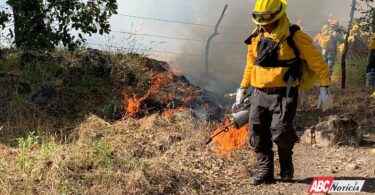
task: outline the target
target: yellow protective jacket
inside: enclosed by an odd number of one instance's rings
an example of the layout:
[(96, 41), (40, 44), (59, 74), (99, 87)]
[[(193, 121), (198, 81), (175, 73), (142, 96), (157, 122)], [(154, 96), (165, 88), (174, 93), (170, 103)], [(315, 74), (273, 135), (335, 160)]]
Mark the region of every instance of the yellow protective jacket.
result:
[[(286, 87), (287, 83), (283, 81), (283, 76), (289, 68), (287, 67), (262, 67), (254, 63), (257, 56), (257, 46), (260, 40), (261, 36), (260, 33), (258, 36), (252, 38), (251, 43), (248, 47), (247, 62), (241, 84), (241, 88), (245, 88), (252, 86), (257, 88)], [(306, 61), (309, 69), (313, 71), (320, 82), (320, 86), (329, 86), (329, 70), (327, 65), (318, 49), (314, 46), (311, 38), (305, 33), (301, 31), (297, 31), (293, 38), (295, 44), (300, 51), (301, 55), (301, 59)], [(290, 23), (285, 13), (284, 16), (280, 19), (277, 27), (270, 33), (264, 32), (264, 37), (271, 38), (278, 43), (281, 40), (281, 46), (279, 52), (279, 60), (291, 60), (296, 58), (293, 50), (287, 43), (286, 39), (290, 34), (289, 29)], [(295, 81), (292, 86), (299, 86), (299, 81)]]
[(371, 50), (375, 50), (375, 33), (371, 33), (370, 39), (369, 42), (369, 49)]

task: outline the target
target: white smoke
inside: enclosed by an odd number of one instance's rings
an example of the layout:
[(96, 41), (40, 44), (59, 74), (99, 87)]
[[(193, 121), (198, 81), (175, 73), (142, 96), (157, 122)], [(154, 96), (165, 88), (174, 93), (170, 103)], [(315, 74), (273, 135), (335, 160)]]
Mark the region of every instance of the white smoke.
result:
[[(207, 24), (216, 24), (219, 17), (225, 4), (229, 5), (219, 29), (220, 35), (215, 37), (211, 46), (209, 62), (210, 72), (210, 77), (203, 77), (208, 82), (204, 82), (206, 89), (220, 93), (229, 92), (238, 86), (242, 78), (243, 71), (246, 61), (246, 46), (243, 42), (250, 34), (250, 32), (255, 26), (251, 18), (251, 13), (255, 0), (248, 1), (232, 0), (216, 0), (214, 1), (199, 1), (199, 6), (195, 8), (196, 22)], [(303, 29), (313, 36), (321, 30), (321, 26), (326, 23), (330, 15), (339, 21), (341, 25), (346, 25), (349, 19), (349, 14), (352, 0), (288, 0), (287, 15), (292, 23), (301, 22)], [(204, 73), (204, 55), (205, 43), (198, 43), (186, 42), (180, 46), (180, 50), (186, 53), (200, 54), (203, 57), (190, 57), (180, 58), (176, 64), (180, 64), (182, 69), (188, 74), (192, 74), (198, 77)], [(177, 34), (187, 37), (192, 37), (195, 39), (206, 40), (214, 30), (210, 28), (196, 26), (190, 27), (185, 27), (176, 29)]]

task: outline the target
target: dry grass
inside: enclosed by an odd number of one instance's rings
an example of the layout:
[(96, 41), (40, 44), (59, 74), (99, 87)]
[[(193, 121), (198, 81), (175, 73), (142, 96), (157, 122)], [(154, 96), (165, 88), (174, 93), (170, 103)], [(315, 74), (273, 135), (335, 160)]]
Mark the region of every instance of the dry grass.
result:
[[(139, 92), (149, 87), (151, 70), (160, 68), (159, 64), (150, 64), (150, 60), (136, 54), (123, 55), (109, 54), (111, 72), (108, 78), (99, 78), (91, 75), (92, 70), (76, 59), (77, 53), (58, 52), (56, 55), (62, 56), (63, 62), (56, 64), (45, 64), (37, 62), (21, 68), (21, 63), (18, 58), (22, 53), (13, 50), (3, 61), (7, 65), (1, 67), (0, 71), (5, 73), (0, 79), (0, 83), (10, 89), (1, 95), (0, 106), (7, 112), (0, 115), (2, 129), (1, 140), (8, 145), (0, 149), (2, 155), (0, 174), (0, 194), (112, 194), (151, 194), (170, 193), (189, 194), (219, 191), (233, 188), (236, 177), (249, 177), (249, 172), (254, 166), (254, 160), (249, 160), (250, 150), (241, 151), (237, 154), (240, 161), (230, 161), (214, 155), (212, 151), (203, 144), (205, 140), (217, 125), (203, 122), (193, 118), (188, 110), (179, 113), (169, 120), (164, 120), (158, 113), (139, 120), (125, 118), (114, 123), (107, 123), (102, 116), (113, 116), (118, 108), (118, 102), (122, 101), (121, 92), (122, 86), (130, 85)], [(29, 95), (15, 92), (9, 82), (14, 82), (10, 77), (10, 73), (18, 75), (15, 81), (29, 83), (32, 92), (49, 82), (58, 91), (57, 104), (44, 108), (40, 108), (30, 101)]]
[[(365, 86), (366, 68), (368, 62), (367, 53), (362, 53), (359, 55), (355, 55), (349, 52), (347, 61), (346, 62), (346, 86), (355, 88), (357, 87), (361, 87)], [(332, 79), (333, 83), (333, 85), (337, 86), (341, 86), (341, 78), (342, 80), (341, 71), (341, 62), (337, 62), (334, 68)]]
[[(255, 170), (255, 157), (248, 146), (235, 153), (233, 161), (214, 155), (212, 146), (204, 146), (205, 140), (219, 124), (203, 122), (192, 117), (189, 110), (178, 112), (166, 121), (157, 113), (138, 120), (126, 117), (116, 122), (104, 120), (101, 111), (109, 112), (103, 116), (112, 116), (115, 112), (123, 84), (134, 82), (134, 87), (147, 89), (150, 69), (142, 57), (135, 55), (111, 55), (113, 66), (109, 80), (121, 81), (118, 83), (97, 81), (94, 77), (86, 77), (83, 85), (61, 88), (57, 76), (54, 82), (59, 89), (66, 90), (63, 94), (64, 104), (57, 108), (65, 114), (55, 116), (47, 110), (39, 109), (24, 96), (10, 92), (6, 94), (6, 99), (0, 99), (0, 107), (5, 109), (7, 114), (0, 113), (2, 130), (1, 139), (7, 146), (0, 145), (0, 194), (216, 194), (245, 192), (252, 194), (260, 192), (261, 188), (253, 188), (249, 186), (249, 177)], [(369, 98), (371, 92), (355, 88), (344, 91), (335, 91), (335, 108), (326, 114), (316, 110), (317, 91), (310, 91), (305, 97), (297, 115), (297, 123), (304, 128), (313, 124), (326, 115), (341, 113), (349, 115), (368, 130), (373, 129), (371, 121), (374, 115), (373, 110), (374, 101)], [(9, 67), (1, 67), (0, 71), (8, 72), (16, 69), (18, 52), (7, 59)], [(79, 66), (79, 62), (74, 59), (75, 53), (62, 53), (70, 66)], [(268, 188), (261, 192), (267, 194), (277, 194)], [(64, 135), (68, 136), (69, 142), (63, 140)], [(68, 92), (76, 92), (80, 95), (73, 94)], [(80, 109), (84, 111), (75, 114)]]
[[(139, 120), (125, 119), (114, 124), (110, 124), (95, 116), (89, 116), (76, 130), (79, 138), (73, 143), (65, 145), (58, 145), (50, 143), (50, 147), (44, 147), (48, 143), (34, 142), (18, 149), (15, 158), (7, 159), (7, 172), (1, 172), (4, 177), (10, 180), (0, 182), (2, 193), (43, 193), (47, 192), (69, 194), (158, 194), (162, 193), (175, 194), (187, 194), (223, 192), (245, 183), (236, 181), (237, 178), (247, 178), (254, 167), (254, 159), (250, 151), (246, 149), (236, 154), (236, 161), (229, 161), (224, 158), (215, 156), (212, 151), (203, 144), (205, 140), (214, 126), (194, 119), (187, 110), (176, 114), (173, 120), (163, 120), (158, 114)], [(28, 161), (22, 170), (14, 166), (23, 154), (23, 161)], [(46, 152), (44, 148), (53, 148), (52, 152)], [(40, 139), (32, 136), (26, 139)]]
[(40, 110), (33, 104), (24, 98), (24, 97), (14, 93), (9, 102), (5, 105), (4, 109), (6, 116), (6, 121), (4, 121), (1, 139), (5, 143), (15, 143), (15, 137), (24, 137), (34, 131), (38, 129), (49, 130), (53, 129), (54, 119), (46, 113)]
[[(107, 120), (112, 121), (121, 118), (122, 104), (123, 96), (121, 92), (124, 85), (133, 83), (135, 88), (141, 91), (147, 88), (150, 83), (149, 67), (147, 68), (147, 58), (136, 54), (119, 54), (100, 52), (98, 55), (107, 61), (105, 67), (110, 69), (108, 76), (99, 74), (97, 69), (80, 58), (85, 51), (68, 52), (66, 51), (57, 51), (51, 54), (53, 59), (60, 59), (58, 61), (22, 60), (22, 56), (28, 53), (18, 50), (8, 50), (0, 61), (0, 87), (2, 90), (0, 94), (0, 107), (3, 112), (0, 113), (0, 125), (2, 129), (0, 132), (0, 141), (11, 146), (17, 145), (16, 138), (25, 137), (30, 133), (39, 129), (50, 135), (56, 136), (61, 142), (71, 141), (73, 129), (76, 125), (81, 123), (84, 118), (87, 114), (93, 113)], [(58, 94), (45, 106), (41, 107), (32, 102), (32, 94), (47, 86), (51, 88)]]

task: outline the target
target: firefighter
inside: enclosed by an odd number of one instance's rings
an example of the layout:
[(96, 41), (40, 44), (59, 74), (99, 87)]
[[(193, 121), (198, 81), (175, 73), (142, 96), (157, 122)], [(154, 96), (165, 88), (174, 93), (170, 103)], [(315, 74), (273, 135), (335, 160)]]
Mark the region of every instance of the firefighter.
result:
[[(348, 53), (347, 58), (349, 62), (349, 64), (355, 65), (355, 61), (356, 62), (364, 57), (364, 51), (366, 51), (366, 56), (367, 54), (367, 46), (363, 40), (359, 25), (355, 23), (349, 33), (349, 35), (345, 34), (345, 39), (348, 35)], [(339, 54), (342, 56), (345, 48), (345, 44), (341, 43), (338, 48)]]
[(322, 33), (319, 41), (319, 45), (322, 51), (322, 54), (324, 59), (328, 65), (330, 71), (330, 75), (332, 74), (337, 55), (339, 45), (345, 42), (344, 38), (343, 37), (340, 33), (338, 33), (339, 24), (337, 20), (333, 19), (332, 19), (330, 20), (329, 21), (329, 27), (327, 31), (326, 29), (326, 25), (323, 26)]
[(306, 62), (308, 68), (314, 72), (316, 77), (320, 82), (320, 94), (318, 102), (319, 106), (326, 110), (332, 107), (332, 98), (328, 88), (330, 83), (329, 78), (329, 70), (319, 51), (313, 45), (312, 40), (306, 33), (301, 31), (296, 25), (291, 25), (285, 12), (287, 5), (286, 0), (257, 0), (252, 15), (253, 20), (257, 25), (251, 36), (245, 41), (248, 45), (247, 61), (242, 82), (237, 92), (236, 101), (233, 107), (238, 107), (244, 100), (247, 88), (252, 87), (253, 89), (250, 99), (251, 103), (249, 121), (249, 126), (250, 144), (255, 152), (258, 165), (258, 170), (250, 179), (250, 184), (255, 185), (272, 182), (274, 181), (274, 154), (272, 150), (273, 142), (277, 145), (279, 158), (281, 179), (289, 181), (293, 178), (294, 171), (292, 159), (292, 151), (297, 138), (293, 125), (294, 117), (296, 113), (298, 94), (298, 89), (302, 82), (299, 78), (304, 76), (298, 76), (302, 61)]
[(349, 34), (348, 41), (351, 45), (352, 43), (352, 47), (355, 49), (356, 48), (360, 48), (355, 46), (357, 45), (355, 44), (359, 44), (360, 41), (361, 43), (361, 33), (358, 25), (356, 24), (354, 24), (351, 29)]
[(317, 34), (316, 35), (313, 39), (313, 42), (314, 46), (315, 46), (321, 50), (322, 49), (320, 45), (320, 41), (322, 37), (323, 34), (328, 34), (329, 30), (329, 26), (330, 25), (326, 24), (324, 25), (323, 26), (321, 32)]
[[(366, 46), (363, 41), (362, 38), (360, 30), (358, 25), (356, 24), (355, 23), (350, 31), (348, 39), (349, 49), (354, 50), (363, 51), (364, 48), (366, 48)], [(344, 43), (341, 43), (339, 46), (339, 51), (340, 55), (342, 55), (344, 50)], [(347, 33), (344, 37), (348, 36)]]
[(366, 73), (373, 72), (375, 72), (375, 33), (373, 28), (370, 38), (369, 42), (369, 46), (369, 61), (367, 66)]

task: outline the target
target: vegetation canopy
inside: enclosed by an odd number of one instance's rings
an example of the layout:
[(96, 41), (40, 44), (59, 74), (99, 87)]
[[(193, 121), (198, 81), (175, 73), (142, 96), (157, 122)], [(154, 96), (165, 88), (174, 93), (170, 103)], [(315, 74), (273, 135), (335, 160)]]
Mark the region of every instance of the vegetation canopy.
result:
[(366, 4), (366, 8), (362, 8), (358, 10), (361, 16), (356, 19), (363, 31), (368, 32), (372, 29), (373, 30), (375, 30), (375, 11), (374, 0), (360, 0)]
[(10, 28), (9, 37), (14, 38), (14, 42), (17, 48), (36, 49), (52, 49), (61, 44), (69, 49), (73, 49), (85, 42), (84, 34), (92, 35), (92, 33), (97, 33), (102, 34), (110, 32), (110, 28), (109, 19), (112, 15), (117, 13), (117, 4), (116, 0), (88, 0), (84, 1), (76, 0), (67, 0), (63, 1), (53, 0), (9, 0), (6, 2), (11, 8), (3, 8), (0, 12), (0, 26), (4, 31), (7, 22), (12, 22), (14, 28)]

